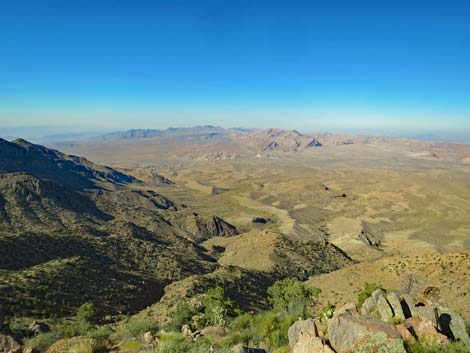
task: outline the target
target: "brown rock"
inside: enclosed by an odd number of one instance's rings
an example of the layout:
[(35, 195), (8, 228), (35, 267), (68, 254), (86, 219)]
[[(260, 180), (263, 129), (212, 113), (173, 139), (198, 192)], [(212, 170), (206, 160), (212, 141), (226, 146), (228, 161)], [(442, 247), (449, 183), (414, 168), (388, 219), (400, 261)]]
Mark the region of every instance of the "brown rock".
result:
[(401, 335), (403, 340), (411, 344), (412, 344), (416, 343), (416, 339), (413, 336), (403, 324), (400, 324), (395, 326), (398, 331), (399, 331)]
[(319, 337), (314, 337), (307, 334), (300, 337), (292, 349), (292, 353), (335, 353), (329, 346), (325, 345)]
[(17, 341), (11, 336), (7, 334), (1, 333), (0, 334), (0, 353), (19, 353), (22, 351), (21, 347)]
[(432, 323), (433, 322), (423, 320), (417, 317), (413, 317), (405, 320), (405, 325), (408, 330), (413, 333), (418, 339), (427, 338), (431, 338), (435, 340), (440, 343), (448, 342), (448, 337), (438, 332), (436, 328)]

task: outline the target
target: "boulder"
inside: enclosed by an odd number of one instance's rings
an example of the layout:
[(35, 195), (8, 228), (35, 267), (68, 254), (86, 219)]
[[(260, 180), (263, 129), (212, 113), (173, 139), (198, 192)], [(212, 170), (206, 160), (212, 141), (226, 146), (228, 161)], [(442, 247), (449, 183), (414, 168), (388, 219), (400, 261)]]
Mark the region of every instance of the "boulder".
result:
[(181, 329), (182, 336), (183, 335), (187, 337), (192, 337), (193, 335), (193, 333), (189, 326), (190, 325), (184, 324)]
[(401, 324), (395, 326), (396, 328), (400, 333), (404, 341), (409, 343), (412, 344), (416, 343), (416, 339), (414, 337), (408, 330), (405, 325)]
[(371, 316), (380, 319), (381, 317), (380, 313), (378, 312), (378, 308), (377, 306), (379, 297), (383, 297), (385, 293), (382, 289), (376, 289), (371, 295), (371, 296), (366, 299), (363, 304), (361, 308), (361, 315), (366, 316)]
[(441, 302), (442, 300), (440, 293), (440, 289), (436, 287), (430, 286), (428, 286), (418, 293), (416, 297), (417, 301), (422, 303), (426, 305), (436, 304)]
[(405, 320), (405, 325), (408, 330), (413, 333), (416, 338), (421, 339), (432, 339), (439, 343), (443, 343), (448, 342), (448, 337), (438, 332), (435, 326), (429, 321), (423, 320), (417, 317), (413, 317)]
[(201, 336), (206, 337), (217, 338), (221, 338), (225, 336), (226, 334), (225, 328), (222, 326), (210, 326), (203, 328), (201, 331)]
[(317, 337), (319, 336), (315, 322), (313, 319), (308, 319), (304, 320), (298, 320), (292, 324), (288, 331), (288, 336), (289, 345), (292, 349), (301, 336), (308, 335), (308, 336)]
[(352, 315), (357, 316), (359, 315), (356, 305), (352, 303), (347, 303), (349, 304), (346, 304), (340, 308), (335, 312), (335, 315), (340, 315), (346, 313), (348, 313)]
[(28, 328), (28, 330), (31, 334), (35, 336), (41, 334), (41, 333), (45, 333), (50, 331), (50, 328), (48, 324), (42, 322), (34, 321)]
[(465, 344), (470, 346), (470, 339), (468, 334), (466, 330), (465, 322), (460, 315), (453, 311), (449, 309), (440, 308), (437, 309), (438, 315), (438, 326), (439, 330), (452, 340), (459, 341)]
[(328, 332), (331, 345), (335, 352), (339, 353), (362, 352), (383, 352), (406, 353), (403, 340), (399, 331), (392, 324), (381, 321), (371, 317), (364, 317), (356, 316), (346, 313), (335, 317), (330, 321)]
[(414, 316), (419, 318), (425, 321), (430, 321), (437, 329), (438, 325), (438, 316), (439, 318), (438, 307), (435, 305), (426, 305), (424, 306), (418, 306), (414, 308)]
[(21, 353), (22, 349), (20, 345), (12, 336), (5, 333), (0, 333), (0, 353)]
[(377, 310), (380, 316), (379, 319), (380, 319), (387, 322), (391, 320), (392, 319), (394, 315), (391, 307), (389, 303), (386, 298), (382, 295), (380, 295), (377, 300)]
[(325, 345), (319, 337), (315, 337), (308, 335), (302, 335), (299, 339), (294, 346), (291, 353), (335, 353), (329, 346)]
[(391, 292), (387, 293), (386, 298), (393, 311), (393, 313), (394, 317), (399, 319), (403, 321), (406, 319), (400, 300), (399, 296), (394, 292)]
[(143, 343), (146, 345), (150, 345), (154, 343), (155, 339), (154, 334), (153, 336), (152, 332), (145, 332), (142, 338)]

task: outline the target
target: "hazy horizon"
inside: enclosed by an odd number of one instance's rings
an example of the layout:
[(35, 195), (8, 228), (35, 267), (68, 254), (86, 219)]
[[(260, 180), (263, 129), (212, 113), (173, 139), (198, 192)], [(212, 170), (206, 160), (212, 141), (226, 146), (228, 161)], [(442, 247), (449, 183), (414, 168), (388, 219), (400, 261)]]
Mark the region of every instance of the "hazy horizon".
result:
[(0, 126), (3, 130), (16, 128), (53, 127), (50, 134), (124, 130), (134, 128), (158, 128), (212, 124), (225, 127), (240, 126), (251, 128), (277, 127), (305, 132), (366, 131), (382, 135), (415, 136), (432, 135), (439, 139), (456, 139), (469, 141), (470, 125), (470, 47), (466, 44), (470, 35), (470, 2), (450, 1), (445, 3), (397, 1), (390, 3), (338, 0), (329, 2), (291, 1), (238, 1), (222, 3), (212, 0), (199, 3), (188, 1), (102, 1), (95, 3), (84, 1), (67, 2), (51, 0), (46, 2), (18, 1), (3, 4), (0, 16), (0, 29), (5, 39), (0, 44), (0, 78)]

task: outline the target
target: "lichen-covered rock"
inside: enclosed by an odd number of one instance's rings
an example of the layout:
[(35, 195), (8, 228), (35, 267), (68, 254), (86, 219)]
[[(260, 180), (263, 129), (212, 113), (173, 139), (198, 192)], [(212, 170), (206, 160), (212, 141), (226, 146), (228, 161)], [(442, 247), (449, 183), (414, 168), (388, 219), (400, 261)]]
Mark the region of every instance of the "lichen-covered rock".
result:
[(391, 292), (387, 293), (386, 298), (393, 311), (393, 313), (394, 317), (404, 321), (406, 318), (403, 311), (399, 296), (394, 292)]
[(390, 321), (393, 317), (394, 315), (391, 307), (386, 298), (382, 295), (380, 295), (377, 300), (377, 309), (380, 316), (379, 319), (383, 321)]
[(407, 294), (403, 294), (401, 297), (401, 301), (402, 307), (405, 317), (405, 319), (410, 317), (415, 316), (415, 310), (414, 312), (416, 302), (411, 295)]
[(334, 317), (330, 322), (328, 332), (329, 337), (332, 348), (338, 353), (361, 352), (383, 352), (406, 353), (402, 337), (394, 325), (376, 319), (371, 317), (366, 317), (354, 316), (347, 313)]
[(378, 303), (379, 297), (383, 297), (385, 293), (382, 289), (378, 289), (372, 293), (370, 297), (365, 300), (361, 308), (361, 315), (366, 316), (371, 316), (380, 319), (381, 315), (378, 310)]
[(313, 319), (307, 319), (305, 320), (298, 320), (294, 322), (288, 330), (288, 336), (289, 345), (292, 349), (301, 336), (307, 335), (313, 337), (319, 337), (315, 323)]
[(445, 343), (450, 340), (444, 335), (438, 332), (435, 326), (429, 321), (423, 320), (417, 317), (413, 317), (405, 320), (405, 324), (406, 328), (412, 332), (419, 339), (432, 339), (439, 343)]
[(81, 346), (86, 346), (88, 351), (94, 352), (96, 345), (96, 340), (88, 337), (78, 336), (75, 337), (64, 339), (59, 340), (50, 346), (46, 351), (46, 353), (68, 353), (76, 347)]
[(460, 341), (465, 344), (470, 346), (470, 339), (466, 329), (465, 323), (463, 319), (460, 315), (453, 311), (449, 309), (445, 308), (438, 308), (438, 326), (439, 330), (452, 340)]

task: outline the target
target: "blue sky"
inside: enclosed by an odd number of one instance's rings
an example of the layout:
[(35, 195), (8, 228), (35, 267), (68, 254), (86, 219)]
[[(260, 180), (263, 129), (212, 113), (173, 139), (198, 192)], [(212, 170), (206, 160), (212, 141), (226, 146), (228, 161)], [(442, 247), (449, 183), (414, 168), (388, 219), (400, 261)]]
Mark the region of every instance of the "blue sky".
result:
[(337, 128), (470, 131), (470, 1), (368, 1), (232, 0), (80, 1), (36, 1), (6, 0), (0, 2), (0, 126), (63, 126), (86, 129), (109, 129), (139, 127), (161, 127), (204, 124), (255, 127), (279, 126), (308, 130), (325, 130)]

